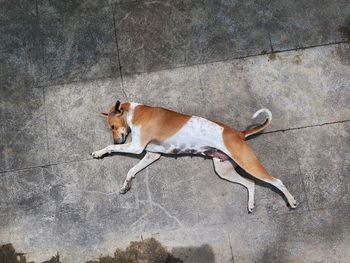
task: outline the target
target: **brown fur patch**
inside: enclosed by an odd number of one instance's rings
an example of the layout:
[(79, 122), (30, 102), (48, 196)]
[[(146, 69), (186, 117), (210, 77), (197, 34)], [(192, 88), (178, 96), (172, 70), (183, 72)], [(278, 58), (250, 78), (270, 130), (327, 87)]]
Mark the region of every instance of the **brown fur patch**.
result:
[(149, 142), (154, 141), (161, 142), (167, 139), (172, 136), (184, 126), (191, 117), (191, 116), (186, 115), (162, 108), (158, 107), (152, 107), (144, 105), (138, 105), (135, 109), (132, 121), (134, 125), (141, 125), (141, 142), (142, 146), (146, 146)]
[(223, 140), (226, 147), (232, 156), (234, 160), (238, 165), (252, 176), (264, 181), (267, 180), (274, 180), (276, 179), (268, 174), (268, 173), (257, 158), (249, 145), (242, 138), (242, 134), (236, 132), (230, 128), (226, 127), (225, 126), (223, 134)]

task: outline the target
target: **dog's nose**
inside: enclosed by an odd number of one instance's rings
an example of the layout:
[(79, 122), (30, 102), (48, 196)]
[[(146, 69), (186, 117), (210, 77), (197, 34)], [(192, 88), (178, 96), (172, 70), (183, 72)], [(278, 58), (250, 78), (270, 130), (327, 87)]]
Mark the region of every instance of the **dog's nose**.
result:
[(114, 139), (114, 144), (119, 144), (124, 143), (125, 139), (126, 139), (126, 135), (124, 133), (120, 135), (122, 136), (118, 139)]

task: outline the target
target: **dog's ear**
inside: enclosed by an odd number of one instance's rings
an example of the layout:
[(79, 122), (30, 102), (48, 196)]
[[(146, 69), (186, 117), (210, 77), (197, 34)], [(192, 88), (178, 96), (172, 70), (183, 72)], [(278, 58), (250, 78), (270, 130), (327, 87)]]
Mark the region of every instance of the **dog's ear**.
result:
[(102, 112), (100, 114), (101, 117), (108, 117), (108, 113)]
[(115, 113), (120, 113), (121, 112), (120, 105), (120, 101), (118, 100), (115, 105)]

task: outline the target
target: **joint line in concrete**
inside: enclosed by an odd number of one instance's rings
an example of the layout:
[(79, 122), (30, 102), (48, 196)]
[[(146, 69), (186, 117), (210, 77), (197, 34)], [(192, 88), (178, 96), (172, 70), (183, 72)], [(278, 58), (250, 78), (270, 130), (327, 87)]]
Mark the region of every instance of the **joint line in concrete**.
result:
[(124, 81), (123, 77), (122, 66), (120, 56), (120, 52), (118, 40), (117, 29), (115, 16), (114, 12), (115, 12), (114, 8), (112, 8), (112, 13), (113, 23), (115, 39), (116, 47), (117, 51), (117, 55), (118, 65), (121, 81), (121, 86), (122, 92), (126, 100), (129, 100), (124, 87)]
[(270, 131), (262, 133), (261, 134), (261, 135), (273, 133), (280, 132), (284, 132), (288, 131), (297, 130), (308, 128), (319, 127), (323, 126), (336, 124), (350, 122), (350, 120), (340, 120), (342, 121), (327, 122), (319, 124), (310, 125), (306, 126), (295, 127), (283, 129), (273, 130), (275, 131)]

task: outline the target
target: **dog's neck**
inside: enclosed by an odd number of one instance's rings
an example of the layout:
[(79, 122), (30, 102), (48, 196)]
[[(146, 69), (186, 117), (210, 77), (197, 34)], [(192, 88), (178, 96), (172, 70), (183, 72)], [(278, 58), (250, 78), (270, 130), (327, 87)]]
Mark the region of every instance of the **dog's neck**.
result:
[(128, 104), (128, 111), (127, 109), (125, 119), (128, 126), (128, 130), (129, 128), (131, 132), (133, 130), (133, 126), (134, 126), (132, 122), (133, 117), (135, 108), (139, 105), (140, 105), (140, 104), (133, 102), (128, 102), (129, 106)]

